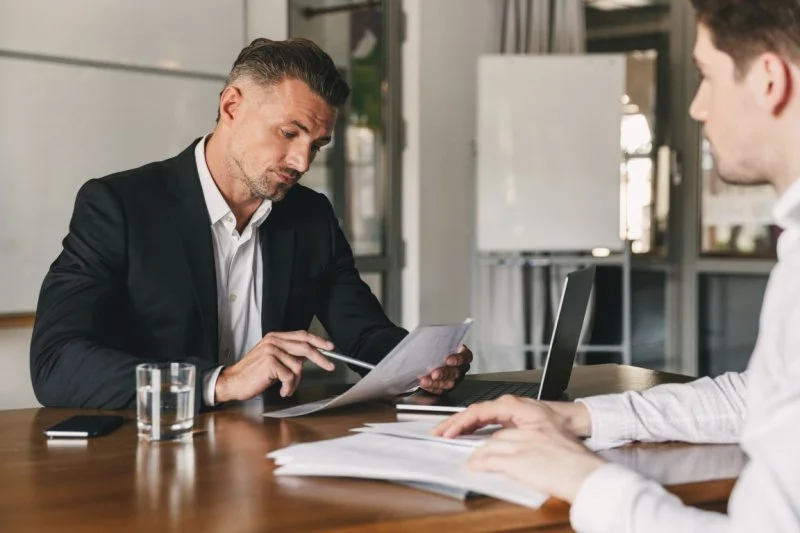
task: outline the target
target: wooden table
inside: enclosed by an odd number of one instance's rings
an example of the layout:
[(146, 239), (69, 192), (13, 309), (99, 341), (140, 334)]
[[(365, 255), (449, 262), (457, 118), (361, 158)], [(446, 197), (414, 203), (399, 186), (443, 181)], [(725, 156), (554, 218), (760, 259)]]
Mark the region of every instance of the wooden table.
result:
[[(56, 409), (34, 409), (0, 412), (0, 532), (73, 532), (183, 531), (187, 532), (220, 531), (346, 531), (417, 532), (450, 530), (462, 533), (484, 531), (569, 531), (567, 504), (552, 500), (536, 511), (486, 497), (464, 502), (379, 481), (317, 478), (275, 478), (273, 462), (264, 457), (269, 451), (297, 442), (339, 437), (365, 422), (394, 421), (396, 416), (390, 405), (375, 403), (292, 420), (263, 419), (261, 401), (205, 414), (195, 421), (198, 429), (191, 443), (150, 443), (137, 441), (134, 413), (126, 413), (129, 422), (115, 433), (80, 444), (49, 441), (42, 435), (43, 429), (73, 414), (92, 411)], [(641, 390), (660, 383), (688, 381), (683, 376), (615, 365), (576, 368), (568, 393), (573, 397), (632, 389)], [(734, 480), (728, 480), (669, 487), (689, 504), (723, 510)], [(537, 371), (475, 377), (527, 380), (536, 378)], [(300, 391), (300, 400), (307, 400), (331, 391), (316, 390)]]

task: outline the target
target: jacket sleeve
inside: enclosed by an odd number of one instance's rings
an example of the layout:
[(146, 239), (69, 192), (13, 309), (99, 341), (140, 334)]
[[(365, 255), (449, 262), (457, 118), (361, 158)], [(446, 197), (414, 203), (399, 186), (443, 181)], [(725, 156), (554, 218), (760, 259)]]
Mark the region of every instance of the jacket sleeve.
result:
[[(316, 311), (317, 316), (339, 349), (351, 356), (364, 361), (376, 364), (386, 355), (408, 334), (406, 330), (395, 325), (388, 319), (380, 303), (360, 276), (356, 268), (352, 250), (343, 233), (329, 203), (325, 202), (329, 213), (333, 256), (328, 274), (326, 291)], [(364, 374), (366, 370), (353, 366), (354, 371)]]
[[(86, 183), (78, 193), (68, 233), (63, 242), (63, 251), (51, 266), (44, 280), (38, 302), (30, 353), (31, 378), (36, 397), (43, 406), (116, 409), (134, 408), (135, 404), (135, 366), (150, 361), (125, 352), (127, 249), (126, 222), (121, 202), (108, 184), (98, 179)], [(188, 358), (196, 367), (196, 406), (201, 404), (202, 375), (214, 366), (213, 362), (197, 358)]]

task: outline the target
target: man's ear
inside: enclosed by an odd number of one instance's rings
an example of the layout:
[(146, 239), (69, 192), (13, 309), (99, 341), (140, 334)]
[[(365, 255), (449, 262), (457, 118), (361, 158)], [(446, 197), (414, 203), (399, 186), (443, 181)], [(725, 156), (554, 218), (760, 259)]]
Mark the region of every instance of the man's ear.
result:
[(228, 85), (222, 92), (220, 96), (219, 108), (220, 120), (226, 122), (234, 120), (239, 108), (240, 108), (243, 100), (243, 96), (241, 90), (237, 87), (233, 85)]
[(794, 86), (791, 67), (785, 59), (774, 53), (764, 53), (759, 56), (751, 66), (748, 76), (750, 86), (754, 90), (757, 101), (767, 112), (774, 116), (780, 115), (789, 103), (793, 94)]

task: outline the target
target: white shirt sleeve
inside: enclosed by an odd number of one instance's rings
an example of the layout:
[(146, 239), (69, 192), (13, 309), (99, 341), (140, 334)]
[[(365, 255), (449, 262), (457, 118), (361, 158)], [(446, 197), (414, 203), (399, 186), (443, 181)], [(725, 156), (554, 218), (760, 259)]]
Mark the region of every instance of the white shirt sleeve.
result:
[(619, 465), (607, 464), (590, 475), (582, 485), (570, 511), (571, 524), (576, 531), (583, 533), (608, 533), (631, 532), (666, 533), (677, 532), (728, 533), (800, 531), (800, 463), (797, 459), (798, 425), (800, 418), (800, 390), (797, 394), (790, 402), (783, 402), (771, 418), (769, 426), (759, 433), (751, 447), (750, 460), (738, 480), (729, 502), (727, 515), (704, 511), (683, 505), (681, 501), (657, 484)]
[(210, 407), (215, 406), (215, 389), (216, 383), (223, 366), (219, 366), (213, 370), (210, 370), (205, 373), (203, 377), (203, 400), (206, 406)]
[[(654, 441), (679, 440), (694, 442), (740, 442), (750, 459), (736, 483), (728, 504), (727, 514), (713, 513), (687, 507), (657, 484), (619, 465), (607, 464), (592, 473), (582, 485), (573, 503), (570, 516), (573, 527), (582, 533), (669, 532), (734, 533), (800, 531), (800, 378), (800, 277), (796, 274), (800, 268), (800, 183), (799, 179), (775, 208), (776, 219), (789, 222), (778, 243), (779, 263), (772, 272), (762, 308), (758, 341), (746, 374), (728, 373), (713, 380), (704, 378), (685, 385), (663, 385), (644, 392), (604, 396), (582, 400), (591, 413), (593, 437), (604, 440), (629, 439)], [(747, 413), (745, 418), (745, 389), (747, 393)]]
[(673, 440), (697, 443), (735, 443), (739, 441), (746, 409), (745, 399), (747, 384), (746, 373), (729, 372), (714, 379), (702, 378), (687, 384), (668, 384), (657, 386), (643, 392), (630, 392), (592, 397), (576, 400), (587, 407), (591, 416), (592, 438), (602, 442), (625, 440), (652, 441), (669, 441)]

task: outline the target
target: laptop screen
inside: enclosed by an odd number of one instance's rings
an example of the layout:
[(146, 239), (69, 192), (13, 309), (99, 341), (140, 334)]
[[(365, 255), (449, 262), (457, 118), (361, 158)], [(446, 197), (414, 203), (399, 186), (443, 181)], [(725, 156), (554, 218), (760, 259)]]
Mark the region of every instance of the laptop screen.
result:
[(583, 325), (593, 285), (596, 267), (591, 266), (568, 274), (564, 287), (557, 317), (554, 327), (547, 359), (538, 396), (539, 400), (557, 400), (566, 389), (569, 382), (572, 368), (580, 341)]

